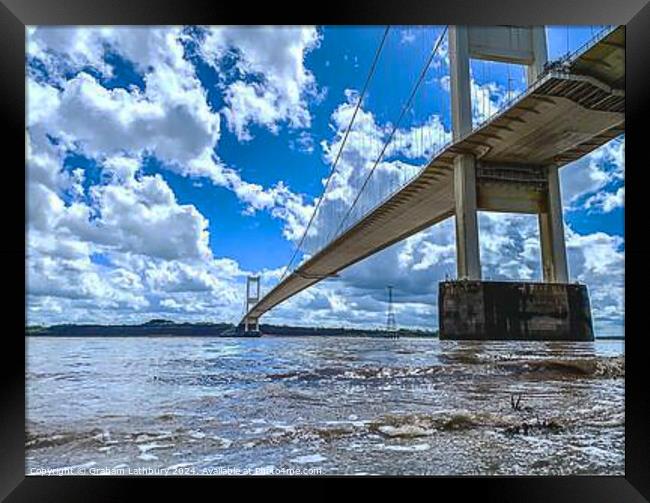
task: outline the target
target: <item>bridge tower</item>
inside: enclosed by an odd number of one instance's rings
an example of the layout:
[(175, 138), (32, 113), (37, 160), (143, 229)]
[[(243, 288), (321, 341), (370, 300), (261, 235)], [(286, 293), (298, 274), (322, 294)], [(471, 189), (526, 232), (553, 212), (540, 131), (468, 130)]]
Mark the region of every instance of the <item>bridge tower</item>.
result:
[(390, 285), (387, 287), (388, 291), (388, 306), (387, 311), (386, 332), (396, 332), (397, 330), (396, 322), (393, 303), (393, 287), (394, 286)]
[[(248, 276), (246, 286), (245, 313), (249, 313), (252, 307), (256, 305), (260, 298), (260, 276)], [(259, 318), (246, 315), (243, 321), (244, 321), (244, 332), (248, 334), (254, 332), (259, 334)]]
[[(440, 282), (439, 293), (440, 337), (454, 339), (533, 339), (594, 340), (588, 294), (585, 285), (569, 284), (558, 165), (539, 166), (531, 163), (505, 164), (483, 162), (475, 154), (459, 153), (454, 160), (454, 190), (458, 281)], [(472, 132), (472, 118), (470, 58), (526, 65), (528, 86), (542, 74), (547, 60), (545, 27), (502, 26), (486, 27), (450, 26), (449, 31), (449, 50), (453, 140), (458, 141)], [(477, 215), (479, 210), (537, 214), (540, 231), (543, 283), (517, 282), (482, 282)]]

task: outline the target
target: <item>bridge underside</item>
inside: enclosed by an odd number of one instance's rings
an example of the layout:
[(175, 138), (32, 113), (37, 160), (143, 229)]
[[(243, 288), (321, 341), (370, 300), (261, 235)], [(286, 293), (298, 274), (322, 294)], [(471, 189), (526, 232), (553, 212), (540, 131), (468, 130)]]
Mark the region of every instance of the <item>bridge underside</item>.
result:
[(580, 158), (624, 132), (624, 29), (619, 28), (565, 66), (549, 70), (502, 112), (444, 149), (414, 179), (289, 275), (252, 307), (247, 316), (255, 319), (284, 300), (319, 281), (385, 248), (457, 213), (454, 168), (458, 157), (471, 156), (476, 169), (476, 209), (483, 210), (545, 214), (548, 210), (548, 179), (544, 170), (561, 167)]

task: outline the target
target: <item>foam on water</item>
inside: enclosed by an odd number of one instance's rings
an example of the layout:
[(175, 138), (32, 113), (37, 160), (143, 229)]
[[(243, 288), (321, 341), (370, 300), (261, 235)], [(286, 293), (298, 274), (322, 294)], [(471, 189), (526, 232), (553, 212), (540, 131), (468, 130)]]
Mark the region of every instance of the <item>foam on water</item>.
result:
[(305, 455), (290, 459), (290, 462), (295, 463), (301, 464), (314, 463), (318, 463), (326, 460), (327, 458), (320, 454), (312, 454), (310, 455)]

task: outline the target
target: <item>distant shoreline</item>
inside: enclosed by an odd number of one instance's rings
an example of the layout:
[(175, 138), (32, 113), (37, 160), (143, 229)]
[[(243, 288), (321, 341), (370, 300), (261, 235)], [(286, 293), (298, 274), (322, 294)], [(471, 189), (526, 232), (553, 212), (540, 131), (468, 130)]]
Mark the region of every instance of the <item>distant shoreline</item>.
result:
[[(103, 325), (81, 324), (64, 324), (49, 326), (28, 326), (25, 333), (25, 337), (78, 337), (101, 338), (107, 337), (120, 338), (146, 337), (155, 338), (191, 337), (200, 338), (236, 338), (240, 336), (235, 325), (230, 323), (177, 323), (166, 320), (153, 320), (139, 325)], [(389, 338), (394, 336), (409, 338), (438, 338), (438, 331), (429, 331), (403, 328), (394, 332), (381, 329), (362, 329), (339, 327), (303, 327), (260, 324), (260, 329), (263, 336), (270, 337), (305, 337), (324, 336)], [(596, 336), (594, 340), (617, 340), (624, 341), (626, 337), (614, 336)]]
[[(177, 323), (166, 320), (153, 320), (139, 325), (115, 325), (65, 324), (49, 326), (26, 326), (26, 337), (156, 337), (160, 338), (179, 337), (238, 337), (239, 333), (236, 326), (230, 323)], [(388, 337), (392, 336), (409, 337), (438, 338), (438, 331), (432, 331), (401, 329), (391, 333), (381, 329), (360, 329), (340, 327), (306, 327), (284, 326), (261, 324), (260, 331), (265, 336), (302, 337), (319, 336), (368, 337)]]

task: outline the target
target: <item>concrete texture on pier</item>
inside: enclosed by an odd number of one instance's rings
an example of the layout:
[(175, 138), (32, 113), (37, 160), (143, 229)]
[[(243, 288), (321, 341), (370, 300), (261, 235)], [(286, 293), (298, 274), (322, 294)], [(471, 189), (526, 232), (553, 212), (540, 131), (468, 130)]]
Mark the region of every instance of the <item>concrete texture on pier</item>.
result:
[(471, 281), (455, 281), (439, 283), (439, 312), (444, 314), (441, 318), (439, 339), (469, 340), (552, 340), (592, 341), (594, 337), (588, 292), (585, 285), (573, 284), (516, 282)]

